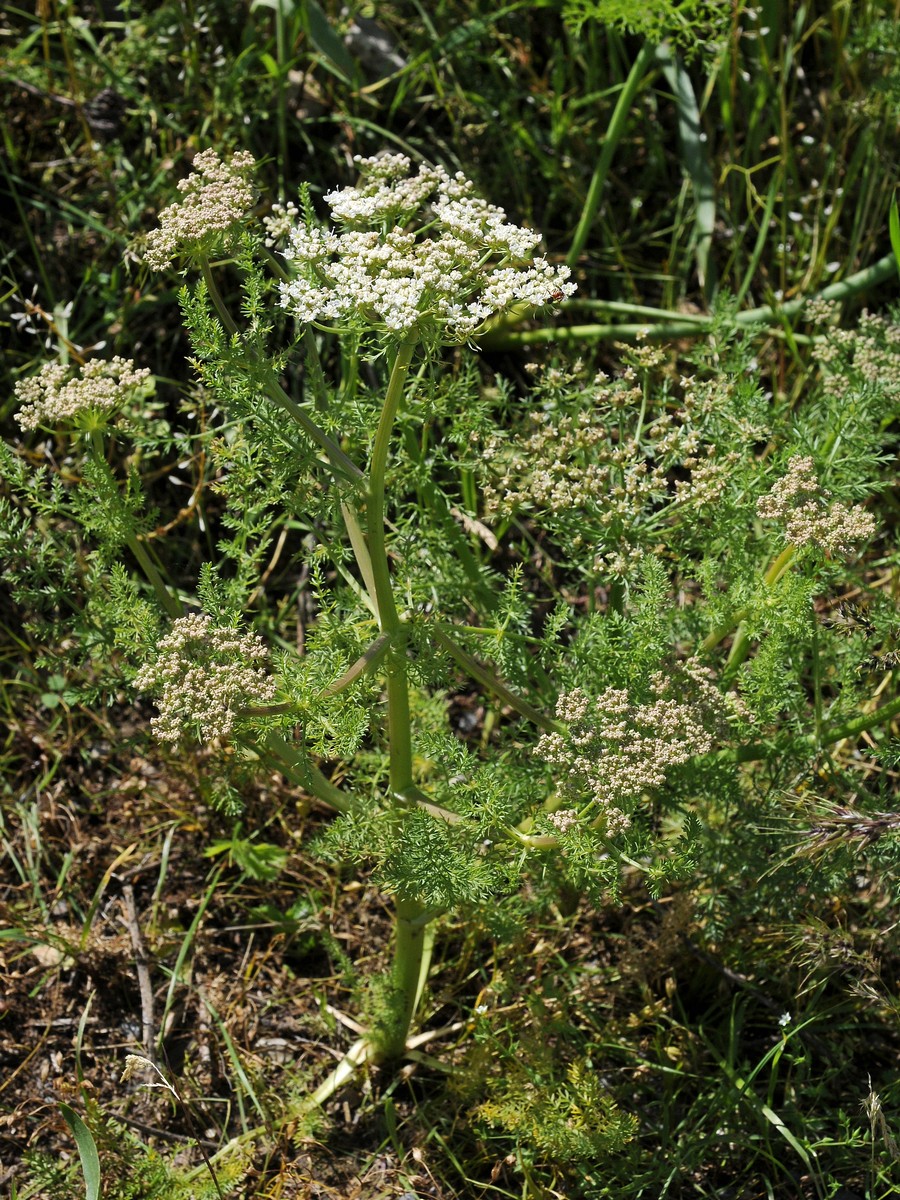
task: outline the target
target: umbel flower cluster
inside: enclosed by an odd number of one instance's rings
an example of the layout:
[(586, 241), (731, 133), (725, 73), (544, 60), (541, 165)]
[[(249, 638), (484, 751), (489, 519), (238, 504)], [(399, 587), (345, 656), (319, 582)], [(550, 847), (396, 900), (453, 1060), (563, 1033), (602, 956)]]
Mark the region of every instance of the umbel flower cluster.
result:
[(251, 178), (256, 164), (252, 154), (239, 150), (226, 164), (213, 149), (208, 149), (197, 154), (193, 161), (194, 171), (177, 185), (184, 199), (165, 208), (159, 215), (160, 226), (148, 235), (144, 257), (147, 264), (155, 269), (166, 269), (182, 248), (208, 249), (224, 236), (234, 231), (247, 211), (254, 203), (255, 193)]
[(829, 492), (821, 487), (816, 475), (812, 458), (795, 454), (789, 461), (786, 475), (775, 484), (769, 493), (757, 501), (757, 512), (761, 518), (778, 520), (783, 523), (788, 541), (798, 547), (809, 545), (818, 547), (830, 554), (851, 554), (856, 545), (872, 536), (875, 530), (874, 518), (858, 506), (850, 508), (839, 502), (830, 502)]
[(489, 317), (510, 311), (514, 306), (538, 307), (565, 298), (575, 290), (567, 268), (532, 255), (541, 236), (507, 222), (504, 211), (473, 195), (474, 185), (460, 173), (451, 177), (444, 168), (424, 165), (412, 176), (408, 156), (396, 154), (355, 160), (361, 175), (358, 185), (329, 193), (324, 198), (340, 231), (315, 225), (299, 224), (290, 235), (286, 257), (296, 277), (281, 285), (282, 305), (303, 322), (332, 320), (403, 337), (458, 344), (469, 340)]
[(838, 301), (811, 300), (804, 309), (804, 315), (811, 323), (826, 326), (826, 340), (816, 343), (816, 356), (825, 373), (839, 379), (846, 370), (848, 361), (852, 360), (852, 370), (868, 383), (895, 395), (900, 388), (900, 327), (895, 314), (889, 317), (863, 310), (854, 328), (843, 328), (839, 325), (841, 306)]
[(136, 687), (153, 693), (159, 714), (151, 723), (160, 741), (176, 742), (194, 732), (202, 742), (229, 737), (242, 707), (270, 702), (276, 697), (276, 684), (260, 664), (268, 657), (266, 647), (257, 635), (215, 625), (207, 614), (190, 614), (175, 621), (169, 633), (158, 642), (156, 661), (140, 669), (134, 680)]
[[(705, 521), (711, 509), (721, 503), (741, 456), (703, 428), (709, 410), (730, 404), (733, 385), (728, 379), (716, 379), (714, 385), (684, 375), (679, 383), (685, 395), (681, 406), (661, 405), (662, 411), (648, 411), (644, 399), (648, 371), (661, 367), (660, 353), (657, 347), (639, 346), (623, 350), (627, 367), (614, 379), (601, 371), (589, 377), (578, 360), (569, 369), (526, 364), (535, 381), (531, 394), (535, 407), (510, 429), (491, 430), (479, 444), (478, 466), (486, 517), (508, 517), (523, 508), (540, 511), (544, 528), (578, 551), (594, 546), (593, 570), (627, 578), (659, 538), (661, 514), (672, 505), (672, 482), (680, 513)], [(748, 418), (737, 428), (746, 441), (757, 440), (763, 432)]]
[[(559, 797), (574, 807), (562, 810), (553, 824), (562, 833), (574, 824), (576, 806), (583, 819), (600, 823), (609, 836), (629, 828), (628, 811), (643, 794), (664, 785), (667, 771), (713, 749), (715, 736), (727, 723), (724, 699), (699, 669), (674, 677), (655, 672), (650, 685), (652, 699), (646, 703), (634, 703), (625, 689), (607, 688), (594, 700), (578, 688), (559, 696), (555, 715), (569, 726), (566, 734), (551, 732), (541, 736), (536, 752), (558, 771)], [(676, 679), (680, 694), (688, 699), (677, 699), (671, 694)]]
[(15, 394), (22, 407), (16, 418), (23, 429), (32, 430), (41, 425), (53, 425), (94, 415), (106, 419), (130, 399), (134, 392), (144, 387), (151, 373), (147, 368), (137, 368), (133, 361), (116, 356), (108, 360), (92, 360), (76, 371), (60, 363), (46, 363), (37, 375), (15, 384)]

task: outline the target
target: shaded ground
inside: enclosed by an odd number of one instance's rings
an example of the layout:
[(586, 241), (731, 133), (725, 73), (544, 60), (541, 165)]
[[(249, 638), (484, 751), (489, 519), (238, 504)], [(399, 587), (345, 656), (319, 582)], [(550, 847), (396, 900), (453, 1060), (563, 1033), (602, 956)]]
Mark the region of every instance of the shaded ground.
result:
[[(295, 853), (317, 821), (298, 796), (262, 792), (250, 801), (279, 825), (277, 833), (290, 858), (276, 885), (242, 873), (226, 850), (203, 857), (217, 837), (228, 839), (233, 824), (210, 813), (188, 781), (138, 753), (116, 759), (105, 742), (76, 745), (57, 762), (55, 749), (21, 730), (16, 746), (36, 778), (4, 814), (6, 853), (2, 868), (4, 998), (0, 1034), (3, 1103), (8, 1110), (0, 1119), (3, 1170), (11, 1178), (26, 1146), (69, 1156), (74, 1146), (55, 1104), (78, 1095), (80, 1084), (104, 1114), (116, 1116), (150, 1145), (177, 1147), (184, 1139), (200, 1137), (211, 1150), (240, 1127), (242, 1111), (249, 1126), (262, 1124), (254, 1104), (265, 1105), (292, 1079), (291, 1092), (323, 1073), (353, 1037), (341, 1018), (342, 1007), (354, 1008), (348, 972), (350, 958), (364, 970), (377, 963), (390, 926), (377, 895), (356, 880), (338, 883)], [(366, 1149), (372, 1161), (365, 1169), (382, 1189), (398, 1171), (379, 1150), (381, 1135), (360, 1123), (360, 1093), (347, 1090), (335, 1108), (335, 1134), (319, 1168), (307, 1153), (308, 1175), (346, 1190)], [(187, 1112), (164, 1091), (119, 1082), (126, 1053), (144, 1053), (163, 1029), (161, 1064), (188, 1101)], [(297, 919), (272, 920), (312, 890), (318, 905)], [(341, 1137), (352, 1149), (352, 1169), (341, 1168)], [(126, 721), (118, 727), (125, 740), (137, 730)]]

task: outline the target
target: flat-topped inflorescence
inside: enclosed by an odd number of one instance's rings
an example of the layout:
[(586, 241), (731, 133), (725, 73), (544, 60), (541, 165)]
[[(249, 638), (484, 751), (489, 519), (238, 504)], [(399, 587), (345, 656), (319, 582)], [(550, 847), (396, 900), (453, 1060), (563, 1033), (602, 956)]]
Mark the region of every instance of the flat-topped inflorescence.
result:
[(261, 664), (269, 656), (266, 647), (256, 634), (214, 625), (209, 615), (196, 613), (175, 620), (168, 634), (158, 642), (156, 660), (140, 669), (134, 678), (135, 687), (153, 693), (160, 714), (151, 723), (160, 741), (177, 742), (187, 734), (196, 733), (202, 742), (230, 736), (241, 708), (273, 701), (277, 686)]
[(313, 224), (299, 224), (290, 236), (286, 257), (296, 276), (281, 285), (282, 304), (303, 322), (333, 321), (432, 344), (467, 342), (492, 317), (510, 311), (514, 306), (539, 307), (565, 298), (575, 290), (567, 266), (557, 266), (533, 254), (541, 235), (507, 222), (504, 211), (473, 195), (474, 185), (460, 173), (452, 176), (442, 167), (422, 166), (411, 176), (409, 158), (399, 154), (356, 159), (361, 175), (358, 185), (326, 194), (325, 200), (340, 231)]
[(136, 392), (146, 386), (151, 374), (147, 368), (137, 368), (132, 360), (116, 356), (108, 360), (91, 360), (78, 370), (59, 363), (46, 363), (36, 376), (15, 384), (15, 395), (23, 405), (16, 418), (23, 429), (32, 430), (42, 425), (53, 426), (69, 421), (105, 424), (113, 413), (129, 401)]
[(181, 252), (197, 251), (207, 253), (234, 232), (255, 199), (255, 191), (251, 179), (256, 161), (249, 152), (239, 151), (227, 162), (222, 161), (216, 151), (208, 149), (197, 154), (193, 161), (194, 171), (177, 185), (184, 198), (166, 208), (159, 215), (159, 228), (148, 234), (144, 256), (145, 263), (156, 269), (166, 269)]
[(564, 833), (581, 817), (588, 823), (600, 823), (608, 836), (629, 828), (630, 812), (643, 794), (663, 787), (668, 771), (712, 750), (717, 737), (727, 727), (728, 705), (706, 673), (695, 663), (680, 668), (675, 675), (656, 672), (650, 680), (651, 697), (644, 703), (633, 702), (626, 689), (610, 687), (593, 699), (578, 687), (559, 696), (555, 716), (567, 724), (567, 733), (554, 732), (543, 734), (536, 752), (559, 772), (559, 796), (573, 805), (549, 817), (551, 825)]
[(796, 455), (789, 460), (787, 472), (757, 504), (758, 515), (765, 519), (779, 520), (783, 523), (788, 541), (798, 547), (815, 545), (829, 554), (848, 555), (875, 532), (875, 523), (871, 515), (859, 506), (849, 507), (841, 502), (831, 501), (830, 494), (819, 483), (811, 457)]

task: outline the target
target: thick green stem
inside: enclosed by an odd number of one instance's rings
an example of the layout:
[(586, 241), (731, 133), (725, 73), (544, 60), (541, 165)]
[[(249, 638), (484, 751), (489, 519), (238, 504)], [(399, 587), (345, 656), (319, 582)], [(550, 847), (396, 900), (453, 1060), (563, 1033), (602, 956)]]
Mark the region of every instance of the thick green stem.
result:
[(295, 783), (339, 813), (348, 813), (351, 807), (351, 797), (335, 785), (315, 766), (304, 752), (286, 742), (272, 731), (266, 738), (265, 750), (277, 764), (279, 770)]
[[(613, 339), (627, 341), (645, 337), (654, 340), (701, 336), (706, 336), (712, 316), (680, 315), (675, 319), (654, 324), (599, 324), (525, 330), (510, 329), (508, 323), (489, 328), (478, 340), (483, 349), (508, 350), (518, 347), (585, 342)], [(889, 279), (897, 272), (896, 262), (892, 253), (862, 270), (811, 295), (803, 296), (779, 305), (765, 305), (736, 314), (734, 321), (735, 327), (750, 329), (797, 315), (813, 300), (838, 301), (848, 300)], [(583, 309), (594, 304), (611, 312), (619, 310), (600, 301), (574, 300), (561, 304), (562, 311)], [(761, 330), (762, 336), (787, 338), (786, 329), (767, 327)], [(812, 336), (791, 334), (799, 345), (818, 340)]]
[[(385, 538), (387, 464), (395, 421), (405, 390), (416, 343), (403, 341), (397, 350), (374, 443), (366, 492), (366, 525), (371, 579), (381, 632), (389, 639), (386, 661), (386, 677), (389, 735), (389, 779), (392, 802), (408, 806), (410, 789), (414, 789), (411, 727), (404, 626), (395, 602)], [(396, 901), (395, 939), (392, 974), (393, 992), (389, 1019), (373, 1040), (375, 1057), (380, 1061), (395, 1061), (403, 1053), (428, 965), (431, 937), (425, 935), (430, 916), (417, 899), (398, 897)]]
[(388, 1062), (398, 1060), (405, 1050), (410, 1028), (430, 965), (433, 931), (430, 927), (430, 915), (417, 900), (397, 897), (396, 904), (394, 954), (391, 983), (392, 991), (389, 1019), (375, 1038), (375, 1060)]
[(388, 455), (395, 420), (404, 391), (415, 343), (405, 342), (398, 347), (377, 431), (370, 465), (367, 492), (366, 522), (371, 573), (380, 628), (392, 641), (386, 664), (390, 757), (390, 787), (392, 795), (400, 794), (413, 783), (410, 717), (404, 631), (395, 603), (385, 540), (385, 483)]

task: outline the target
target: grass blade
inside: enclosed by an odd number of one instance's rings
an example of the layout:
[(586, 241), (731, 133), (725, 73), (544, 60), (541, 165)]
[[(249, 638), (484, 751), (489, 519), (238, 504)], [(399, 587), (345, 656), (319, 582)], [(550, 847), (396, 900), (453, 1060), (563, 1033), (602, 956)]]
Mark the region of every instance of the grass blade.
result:
[(656, 48), (648, 43), (642, 49), (635, 60), (615, 107), (589, 187), (582, 211), (566, 260), (569, 266), (574, 267), (580, 257), (601, 202), (604, 186), (614, 154), (624, 134), (632, 102), (656, 53)]
[(656, 51), (656, 58), (673, 93), (678, 115), (678, 128), (683, 168), (690, 179), (694, 195), (695, 209), (694, 251), (699, 283), (708, 300), (714, 289), (714, 273), (710, 269), (709, 258), (716, 216), (715, 185), (701, 125), (701, 116), (689, 75), (667, 44), (663, 43)]
[(889, 219), (889, 231), (892, 250), (897, 263), (898, 271), (900, 271), (900, 212), (898, 212), (898, 205), (895, 197), (891, 205)]

